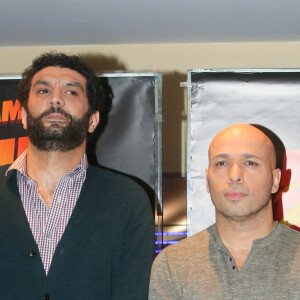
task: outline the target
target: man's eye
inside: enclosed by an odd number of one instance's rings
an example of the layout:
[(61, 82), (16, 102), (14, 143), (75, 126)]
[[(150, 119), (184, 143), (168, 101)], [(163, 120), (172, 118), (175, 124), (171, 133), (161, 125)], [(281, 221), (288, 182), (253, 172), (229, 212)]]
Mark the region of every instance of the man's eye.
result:
[(38, 94), (44, 94), (48, 93), (48, 89), (40, 89), (36, 92), (38, 92)]
[(68, 93), (66, 94), (71, 95), (75, 95), (75, 96), (79, 94), (77, 92), (73, 90), (70, 90), (66, 92)]
[(255, 166), (258, 164), (252, 161), (246, 161), (245, 164), (249, 166)]
[(220, 161), (216, 163), (216, 166), (225, 166), (228, 164), (224, 161)]

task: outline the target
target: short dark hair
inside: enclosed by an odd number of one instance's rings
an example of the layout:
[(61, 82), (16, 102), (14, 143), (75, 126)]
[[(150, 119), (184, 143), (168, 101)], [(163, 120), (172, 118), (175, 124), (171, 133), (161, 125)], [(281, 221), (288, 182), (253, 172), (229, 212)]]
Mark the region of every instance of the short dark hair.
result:
[(18, 98), (22, 106), (27, 109), (29, 95), (31, 87), (32, 81), (33, 76), (38, 72), (44, 68), (51, 66), (58, 66), (58, 67), (71, 69), (81, 74), (86, 80), (87, 97), (89, 104), (89, 112), (91, 113), (97, 111), (97, 110), (101, 112), (103, 106), (105, 106), (105, 95), (102, 87), (96, 75), (80, 57), (75, 55), (69, 55), (62, 53), (53, 52), (49, 52), (41, 55), (33, 60), (32, 65), (25, 69), (22, 75), (22, 78), (19, 83), (18, 90)]

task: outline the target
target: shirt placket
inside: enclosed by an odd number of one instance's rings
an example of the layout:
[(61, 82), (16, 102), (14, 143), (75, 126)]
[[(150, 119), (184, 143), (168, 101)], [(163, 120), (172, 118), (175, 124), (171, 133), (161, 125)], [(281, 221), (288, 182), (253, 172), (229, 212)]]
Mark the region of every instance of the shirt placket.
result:
[(60, 231), (60, 223), (65, 210), (65, 202), (63, 196), (61, 192), (63, 189), (68, 190), (69, 182), (69, 178), (66, 174), (59, 182), (55, 190), (49, 212), (49, 215), (46, 224), (44, 234), (44, 251), (46, 255), (45, 260), (45, 264), (46, 262), (45, 268), (46, 274), (48, 273), (51, 263), (55, 250), (57, 244), (60, 239), (62, 234)]
[(41, 205), (43, 205), (42, 201), (39, 197), (37, 191), (37, 186), (35, 182), (33, 180), (29, 179), (27, 182), (28, 188), (27, 193), (27, 197), (25, 197), (26, 204), (27, 210), (27, 216), (30, 227), (35, 240), (39, 248), (40, 248), (43, 230), (45, 222), (44, 218), (45, 220), (44, 214), (41, 209)]
[(46, 231), (48, 220), (49, 220), (50, 210), (47, 206), (43, 199), (36, 193), (36, 211), (37, 217), (36, 219), (38, 222), (36, 230), (38, 230), (38, 244), (44, 268), (48, 265), (48, 250), (47, 252), (48, 247), (46, 237)]

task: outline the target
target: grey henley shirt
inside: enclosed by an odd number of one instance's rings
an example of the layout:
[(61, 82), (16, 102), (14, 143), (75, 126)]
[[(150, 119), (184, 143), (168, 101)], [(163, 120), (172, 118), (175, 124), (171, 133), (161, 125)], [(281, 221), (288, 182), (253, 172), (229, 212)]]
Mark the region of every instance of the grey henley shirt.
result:
[(264, 238), (254, 241), (247, 259), (241, 269), (237, 270), (234, 260), (222, 242), (214, 225), (201, 232), (174, 245), (165, 248), (155, 259), (152, 269), (149, 293), (149, 300), (167, 299), (171, 300), (216, 299), (247, 299), (273, 299), (300, 299), (300, 233), (284, 225), (276, 223), (271, 233)]

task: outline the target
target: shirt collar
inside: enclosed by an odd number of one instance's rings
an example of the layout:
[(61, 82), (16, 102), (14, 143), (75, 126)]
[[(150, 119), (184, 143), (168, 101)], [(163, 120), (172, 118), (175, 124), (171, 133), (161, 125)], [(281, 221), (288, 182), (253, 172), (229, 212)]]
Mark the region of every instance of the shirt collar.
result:
[(26, 175), (27, 163), (27, 148), (12, 164), (7, 170), (5, 174), (7, 176), (9, 171), (16, 170)]
[[(5, 174), (7, 176), (9, 171), (16, 170), (25, 175), (27, 175), (26, 168), (27, 170), (27, 148), (12, 164), (7, 170)], [(76, 167), (68, 173), (71, 176), (77, 174), (77, 172), (81, 171), (82, 170), (86, 171), (88, 166), (88, 163), (86, 153), (84, 153), (81, 159)]]
[[(279, 225), (278, 221), (275, 221), (272, 231), (266, 236), (265, 237), (253, 240), (253, 244), (260, 245), (264, 245), (275, 238), (276, 238), (276, 233), (278, 232), (277, 227), (278, 229)], [(228, 253), (228, 250), (221, 239), (218, 233), (216, 226), (216, 224), (214, 224), (209, 227), (210, 228), (209, 231), (211, 231), (216, 242), (217, 246), (218, 249), (224, 251)]]

